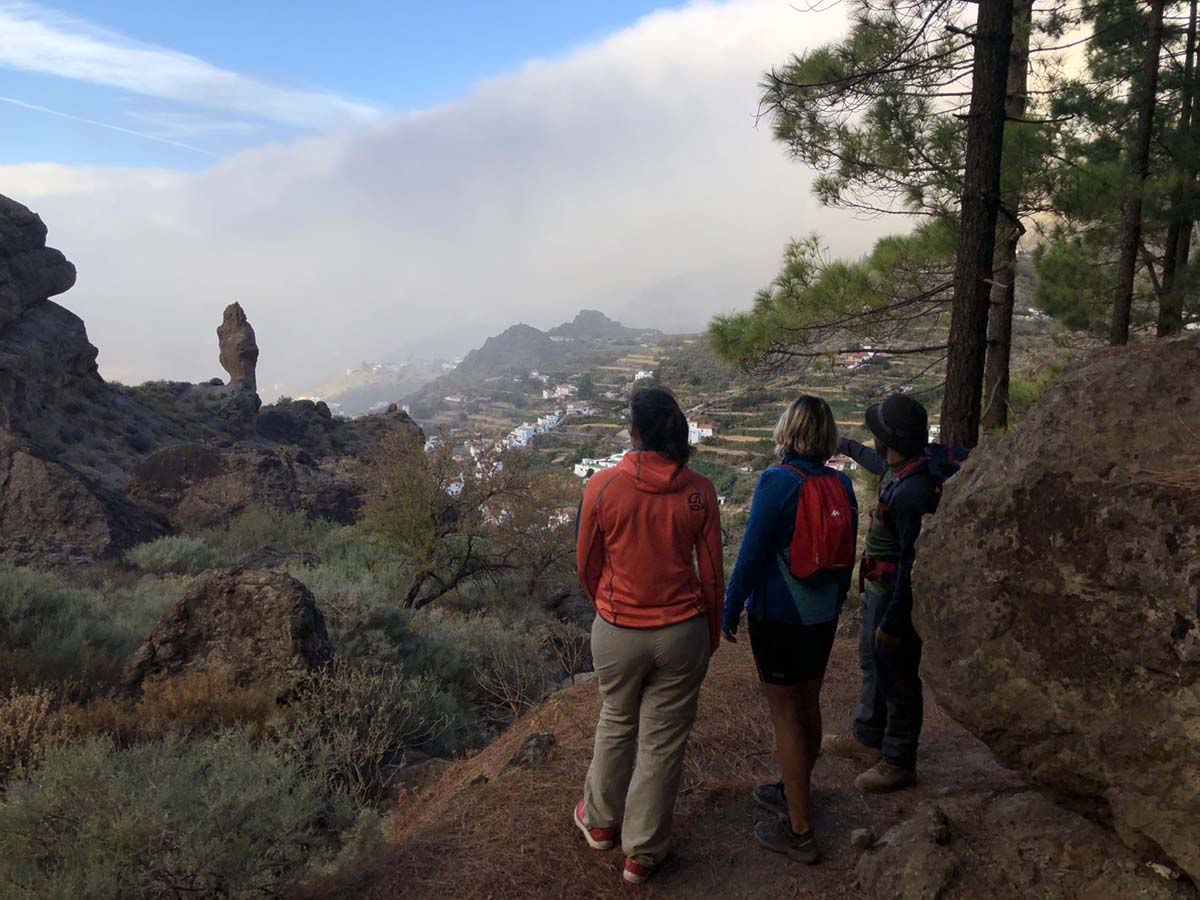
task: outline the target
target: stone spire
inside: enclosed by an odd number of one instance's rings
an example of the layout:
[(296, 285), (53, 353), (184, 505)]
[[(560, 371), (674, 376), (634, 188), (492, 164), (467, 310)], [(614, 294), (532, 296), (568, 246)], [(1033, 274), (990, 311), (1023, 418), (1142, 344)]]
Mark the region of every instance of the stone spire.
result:
[(230, 387), (243, 390), (256, 391), (256, 366), (259, 354), (254, 331), (239, 303), (235, 302), (226, 307), (221, 325), (217, 329), (219, 344), (219, 362), (230, 375)]

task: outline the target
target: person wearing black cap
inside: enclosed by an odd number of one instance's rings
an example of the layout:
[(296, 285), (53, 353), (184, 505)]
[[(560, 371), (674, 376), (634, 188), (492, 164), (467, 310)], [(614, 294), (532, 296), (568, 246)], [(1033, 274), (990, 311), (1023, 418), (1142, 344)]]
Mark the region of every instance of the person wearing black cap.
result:
[(919, 670), (922, 642), (913, 625), (911, 573), (923, 516), (937, 508), (942, 480), (924, 452), (928, 444), (928, 419), (926, 409), (911, 397), (898, 393), (866, 410), (865, 423), (875, 438), (876, 450), (842, 436), (837, 449), (879, 477), (879, 502), (872, 515), (859, 572), (863, 603), (859, 650), (864, 684), (851, 735), (826, 735), (822, 750), (833, 755), (851, 758), (872, 765), (854, 782), (860, 791), (879, 793), (910, 786), (916, 782), (916, 754), (923, 717), (923, 696)]

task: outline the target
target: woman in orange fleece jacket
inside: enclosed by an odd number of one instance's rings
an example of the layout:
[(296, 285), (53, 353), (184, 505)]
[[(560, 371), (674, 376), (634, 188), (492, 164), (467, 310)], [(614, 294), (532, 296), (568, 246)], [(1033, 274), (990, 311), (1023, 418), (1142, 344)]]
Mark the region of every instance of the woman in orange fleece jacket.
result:
[(641, 884), (663, 860), (669, 848), (671, 820), (688, 736), (695, 718), (700, 686), (719, 641), (724, 585), (719, 502), (710, 480), (689, 469), (688, 423), (672, 393), (661, 388), (639, 390), (631, 401), (633, 449), (617, 467), (595, 474), (586, 487), (579, 519), (577, 558), (580, 581), (597, 609), (592, 632), (592, 652), (603, 704), (596, 731), (594, 754), (583, 795), (574, 812), (574, 822), (594, 849), (609, 850), (620, 836), (626, 857), (623, 880)]

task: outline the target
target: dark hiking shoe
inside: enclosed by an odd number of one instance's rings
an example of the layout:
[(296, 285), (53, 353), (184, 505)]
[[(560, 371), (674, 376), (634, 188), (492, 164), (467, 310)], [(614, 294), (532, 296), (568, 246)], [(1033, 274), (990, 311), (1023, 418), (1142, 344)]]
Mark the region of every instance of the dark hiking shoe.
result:
[(797, 862), (810, 865), (818, 863), (822, 858), (821, 850), (811, 830), (803, 834), (797, 834), (791, 829), (790, 822), (785, 819), (761, 822), (755, 827), (754, 834), (758, 843), (768, 850), (784, 855)]
[(915, 768), (906, 768), (894, 765), (882, 759), (878, 764), (859, 775), (855, 781), (856, 788), (863, 793), (886, 793), (913, 786), (917, 780)]
[(776, 783), (760, 785), (753, 789), (752, 796), (757, 806), (766, 812), (787, 818), (789, 814), (784, 785), (781, 781)]
[(821, 746), (822, 753), (872, 766), (881, 761), (882, 754), (880, 749), (867, 746), (859, 741), (856, 737), (850, 734), (844, 735), (824, 735)]

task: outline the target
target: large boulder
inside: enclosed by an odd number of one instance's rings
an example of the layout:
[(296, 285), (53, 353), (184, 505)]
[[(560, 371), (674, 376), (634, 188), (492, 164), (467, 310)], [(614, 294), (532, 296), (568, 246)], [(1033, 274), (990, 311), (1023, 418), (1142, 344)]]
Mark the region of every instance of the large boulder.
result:
[(347, 524), (353, 521), (359, 497), (353, 484), (325, 470), (304, 452), (288, 447), (267, 447), (246, 443), (223, 448), (208, 444), (184, 443), (163, 448), (144, 459), (135, 470), (128, 486), (128, 497), (174, 530), (192, 531), (220, 524), (254, 506), (284, 513), (298, 512)]
[(991, 747), (1003, 761), (1075, 808), (1113, 825), (1125, 842), (1147, 858), (1168, 859), (1200, 882), (1200, 467), (1195, 459), (1200, 426), (1200, 335), (1106, 352), (1061, 380), (1008, 435), (986, 443), (949, 484), (941, 510), (927, 522), (914, 575), (917, 624), (926, 641), (925, 672), (942, 705)]
[(164, 532), (162, 526), (122, 497), (90, 481), (68, 467), (43, 457), (10, 435), (0, 434), (0, 558), (23, 565), (57, 566), (89, 563), (115, 555), (137, 544), (161, 536)]
[(218, 675), (237, 685), (267, 687), (282, 698), (293, 692), (306, 674), (329, 663), (333, 655), (323, 616), (310, 591), (301, 583), (286, 574), (233, 568), (209, 573), (195, 580), (175, 607), (170, 608), (132, 659), (127, 677), (127, 688), (136, 695), (147, 680), (172, 678), (193, 673)]

